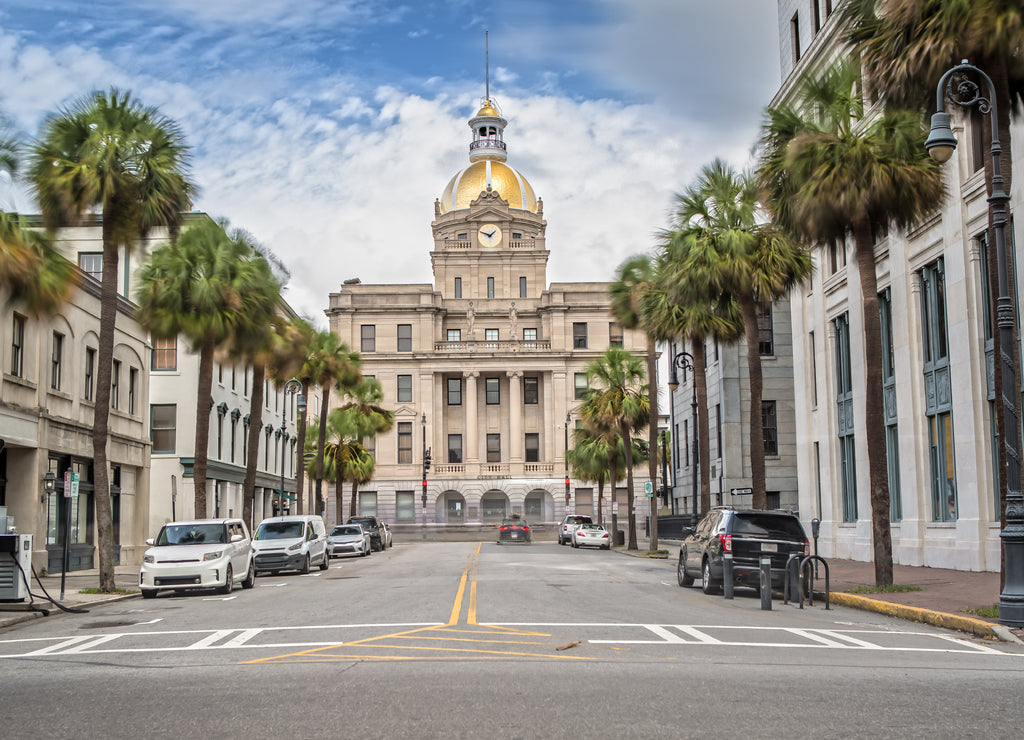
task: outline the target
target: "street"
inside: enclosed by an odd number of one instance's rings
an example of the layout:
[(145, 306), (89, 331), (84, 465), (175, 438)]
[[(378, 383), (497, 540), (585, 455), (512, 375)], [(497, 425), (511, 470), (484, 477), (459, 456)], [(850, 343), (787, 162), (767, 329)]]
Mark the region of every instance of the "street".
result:
[(739, 589), (733, 601), (676, 586), (674, 560), (650, 560), (597, 550), (576, 550), (550, 542), (501, 546), (491, 543), (397, 542), (395, 548), (363, 558), (335, 560), (327, 572), (259, 577), (254, 589), (225, 596), (203, 593), (130, 600), (24, 624), (0, 634), (0, 726), (5, 737), (66, 736), (125, 738), (184, 736), (263, 738), (316, 733), (377, 737), (548, 737), (583, 734), (599, 737), (684, 737), (722, 733), (775, 737), (810, 734), (827, 737), (955, 737), (1019, 726), (1024, 716), (1019, 700), (1024, 654), (1019, 645), (986, 641), (851, 609), (798, 608), (775, 601), (771, 612), (762, 611), (757, 593)]

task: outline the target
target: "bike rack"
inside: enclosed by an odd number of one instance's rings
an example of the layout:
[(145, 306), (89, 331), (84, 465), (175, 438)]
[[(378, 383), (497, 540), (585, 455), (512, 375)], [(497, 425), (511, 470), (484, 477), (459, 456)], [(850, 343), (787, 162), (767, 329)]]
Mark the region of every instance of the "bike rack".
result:
[[(786, 565), (784, 588), (784, 603), (789, 603), (788, 599), (790, 594), (791, 578), (795, 578), (800, 609), (804, 609), (804, 598), (806, 590), (809, 605), (814, 607), (814, 580), (812, 571), (816, 570), (819, 562), (825, 569), (825, 609), (830, 611), (830, 586), (829, 567), (825, 559), (817, 555), (811, 555), (801, 558), (800, 554), (791, 554)], [(810, 568), (813, 562), (814, 568)]]

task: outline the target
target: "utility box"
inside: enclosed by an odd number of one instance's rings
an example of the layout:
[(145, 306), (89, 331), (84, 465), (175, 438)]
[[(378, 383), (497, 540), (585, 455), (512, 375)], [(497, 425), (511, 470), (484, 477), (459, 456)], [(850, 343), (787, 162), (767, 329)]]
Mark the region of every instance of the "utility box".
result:
[(0, 534), (0, 601), (23, 601), (29, 597), (29, 585), (31, 577), (32, 547), (33, 536), (29, 534)]

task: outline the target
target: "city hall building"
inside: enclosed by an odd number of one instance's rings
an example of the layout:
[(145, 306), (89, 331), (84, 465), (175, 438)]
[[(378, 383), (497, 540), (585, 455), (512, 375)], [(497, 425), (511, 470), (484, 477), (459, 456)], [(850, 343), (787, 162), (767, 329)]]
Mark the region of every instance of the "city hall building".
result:
[[(387, 407), (394, 412), (394, 428), (366, 442), (377, 462), (373, 480), (359, 489), (358, 511), (398, 523), (489, 524), (518, 513), (531, 522), (556, 522), (567, 512), (598, 513), (597, 487), (574, 476), (564, 457), (587, 385), (586, 366), (614, 345), (643, 355), (646, 337), (619, 327), (611, 316), (607, 282), (546, 283), (548, 253), (543, 203), (522, 173), (508, 165), (504, 130), (507, 124), (494, 101), (486, 98), (470, 124), (469, 165), (454, 175), (435, 204), (431, 231), (433, 284), (366, 284), (349, 279), (329, 298), (330, 329), (361, 355), (363, 373), (381, 382)], [(643, 491), (647, 465), (635, 469), (638, 522), (648, 513)], [(427, 449), (433, 458), (423, 496), (422, 461)], [(621, 516), (627, 515), (625, 487), (614, 492)], [(612, 493), (606, 486), (603, 512), (609, 513)], [(334, 496), (329, 497), (328, 519), (333, 519)]]

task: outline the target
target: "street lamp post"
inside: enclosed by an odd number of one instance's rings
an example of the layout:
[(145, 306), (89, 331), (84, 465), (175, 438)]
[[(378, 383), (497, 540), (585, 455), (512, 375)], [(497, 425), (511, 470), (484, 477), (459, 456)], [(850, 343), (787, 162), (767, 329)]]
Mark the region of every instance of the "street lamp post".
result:
[[(997, 323), (999, 328), (1002, 377), (1002, 415), (1004, 430), (1001, 439), (1005, 454), (1007, 492), (1005, 504), (1006, 524), (1000, 535), (1003, 544), (1005, 580), (999, 603), (999, 621), (1006, 626), (1024, 627), (1024, 498), (1021, 494), (1018, 419), (1015, 396), (1017, 387), (1014, 364), (1010, 353), (1013, 349), (1014, 307), (1008, 284), (1005, 229), (1009, 196), (1005, 190), (1001, 170), (1001, 153), (995, 87), (990, 77), (980, 69), (964, 61), (944, 74), (937, 85), (936, 112), (931, 119), (931, 130), (925, 145), (933, 159), (940, 163), (949, 161), (958, 142), (950, 127), (950, 115), (944, 111), (946, 100), (963, 108), (976, 108), (983, 115), (987, 114), (991, 120), (992, 192), (988, 198), (990, 217), (995, 231), (998, 271)], [(973, 79), (976, 75), (987, 87), (988, 97), (983, 96), (979, 85)]]
[(422, 428), (422, 486), (421, 503), (424, 510), (426, 509), (427, 499), (427, 475), (430, 465), (430, 452), (426, 444), (426, 416), (424, 411), (421, 416)]
[[(698, 515), (698, 467), (699, 455), (697, 427), (697, 400), (696, 383), (694, 377), (691, 404), (691, 413), (692, 465), (693, 469), (692, 484), (692, 525), (696, 526)], [(674, 392), (679, 386), (678, 377), (676, 370), (677, 367), (685, 372), (694, 372), (695, 368), (693, 356), (684, 350), (674, 356), (670, 364), (668, 385), (670, 390)], [(670, 402), (673, 402), (674, 397), (670, 395)]]
[(568, 460), (569, 438), (569, 428), (571, 421), (571, 417), (570, 412), (567, 412), (565, 421), (564, 434), (565, 441), (564, 450), (565, 488), (565, 514), (568, 516), (571, 497), (570, 486), (569, 465)]
[(296, 401), (299, 411), (299, 419), (305, 406), (305, 397), (299, 392), (302, 388), (302, 384), (297, 378), (293, 377), (286, 382), (283, 394), (284, 396), (282, 407), (282, 447), (280, 477), (279, 513), (284, 514), (285, 498), (285, 464), (287, 439), (286, 416), (289, 394), (297, 394)]

